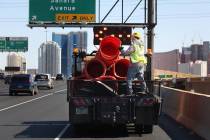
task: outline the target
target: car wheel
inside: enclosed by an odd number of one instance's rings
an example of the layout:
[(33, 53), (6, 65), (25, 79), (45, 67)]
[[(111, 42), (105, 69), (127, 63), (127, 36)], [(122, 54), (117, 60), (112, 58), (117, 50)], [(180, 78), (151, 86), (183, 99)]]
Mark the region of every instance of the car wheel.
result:
[(34, 88), (31, 92), (31, 96), (34, 96), (35, 93)]

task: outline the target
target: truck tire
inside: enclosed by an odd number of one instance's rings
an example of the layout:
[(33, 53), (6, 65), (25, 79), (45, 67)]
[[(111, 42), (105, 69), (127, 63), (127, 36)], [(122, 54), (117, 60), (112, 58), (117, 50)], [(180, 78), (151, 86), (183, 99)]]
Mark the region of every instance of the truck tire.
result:
[(136, 133), (140, 135), (140, 137), (143, 131), (143, 125), (139, 124), (135, 124), (135, 129)]
[(143, 127), (143, 131), (145, 134), (149, 134), (153, 132), (153, 125), (144, 125)]

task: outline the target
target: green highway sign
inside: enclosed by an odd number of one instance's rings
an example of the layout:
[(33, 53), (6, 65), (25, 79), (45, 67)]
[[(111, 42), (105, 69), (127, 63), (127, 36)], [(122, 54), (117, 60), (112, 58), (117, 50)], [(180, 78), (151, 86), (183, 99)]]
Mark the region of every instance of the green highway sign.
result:
[(10, 52), (14, 51), (15, 52), (20, 51), (24, 51), (22, 52), (28, 51), (28, 38), (26, 37), (0, 37), (0, 51), (5, 52)]
[(173, 78), (173, 75), (169, 75), (161, 74), (163, 75), (159, 75), (159, 78), (163, 79), (164, 78)]
[(0, 50), (3, 49), (5, 49), (6, 45), (6, 37), (0, 37)]
[(60, 23), (67, 22), (65, 23), (80, 22), (95, 22), (96, 20), (95, 16), (96, 10), (96, 0), (29, 0), (29, 24), (32, 23)]

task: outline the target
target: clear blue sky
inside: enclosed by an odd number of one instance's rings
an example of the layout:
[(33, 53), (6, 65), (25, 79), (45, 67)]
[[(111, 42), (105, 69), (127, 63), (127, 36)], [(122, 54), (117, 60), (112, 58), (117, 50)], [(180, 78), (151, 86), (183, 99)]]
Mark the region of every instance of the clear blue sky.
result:
[[(170, 0), (158, 0), (158, 22), (157, 26), (155, 30), (155, 52), (162, 52), (171, 50), (176, 49), (181, 49), (182, 45), (188, 46), (192, 43), (199, 43), (202, 41), (206, 41), (210, 40), (210, 0), (178, 0), (174, 1)], [(27, 61), (27, 68), (37, 68), (38, 64), (38, 48), (42, 42), (46, 41), (46, 29), (40, 28), (35, 28), (31, 29), (26, 26), (28, 22), (28, 0), (0, 0), (0, 36), (29, 36), (29, 51), (25, 54)], [(51, 40), (51, 32), (66, 33), (72, 31), (87, 30), (89, 35), (88, 42), (90, 49), (94, 48), (92, 44), (92, 29), (67, 28), (63, 29), (59, 28), (47, 28), (48, 34), (47, 40)], [(131, 10), (139, 0), (125, 0), (125, 18)], [(107, 21), (115, 21), (120, 20), (120, 7), (116, 7), (110, 15)], [(101, 12), (102, 16), (106, 13), (115, 0), (101, 0), (103, 4)], [(141, 20), (142, 7), (141, 5), (128, 22), (133, 22), (137, 20)], [(0, 69), (4, 69), (6, 62), (6, 57), (7, 53), (0, 53)]]

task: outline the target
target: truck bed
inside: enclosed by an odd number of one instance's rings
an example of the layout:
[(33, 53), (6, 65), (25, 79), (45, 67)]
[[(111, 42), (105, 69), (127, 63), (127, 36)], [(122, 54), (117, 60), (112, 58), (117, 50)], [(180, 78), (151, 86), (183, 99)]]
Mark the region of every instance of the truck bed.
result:
[[(102, 81), (90, 80), (70, 80), (66, 83), (68, 83), (68, 87), (67, 98), (69, 102), (69, 121), (73, 124), (121, 124), (134, 123), (140, 125), (152, 125), (157, 123), (159, 112), (160, 105), (160, 101), (157, 97), (152, 94), (140, 93), (138, 92), (138, 88), (139, 82), (134, 83), (135, 94), (132, 96), (122, 96), (122, 92), (126, 93), (126, 81), (117, 81), (117, 89), (110, 88), (110, 86), (105, 86)], [(112, 84), (116, 84), (116, 81), (106, 81), (106, 85)]]

